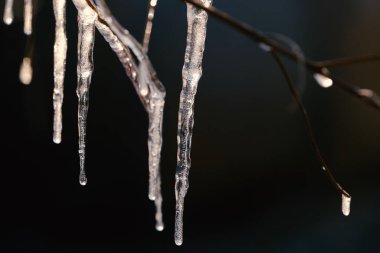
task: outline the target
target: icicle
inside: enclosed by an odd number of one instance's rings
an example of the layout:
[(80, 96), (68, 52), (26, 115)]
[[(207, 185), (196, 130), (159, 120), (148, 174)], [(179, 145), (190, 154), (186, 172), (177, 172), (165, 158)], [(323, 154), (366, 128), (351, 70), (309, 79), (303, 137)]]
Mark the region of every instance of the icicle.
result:
[(78, 11), (78, 57), (77, 72), (78, 82), (77, 86), (78, 106), (78, 117), (79, 139), (80, 174), (79, 179), (81, 185), (87, 185), (87, 180), (85, 172), (85, 151), (86, 129), (86, 125), (89, 102), (89, 91), (93, 69), (94, 68), (93, 61), (93, 51), (95, 36), (95, 21), (97, 17), (96, 13), (91, 8), (87, 3), (86, 0), (72, 0)]
[[(188, 25), (187, 44), (185, 56), (185, 61), (182, 72), (183, 80), (183, 86), (180, 97), (179, 116), (177, 142), (178, 140), (177, 161), (177, 166), (175, 187), (176, 199), (175, 228), (175, 243), (182, 246), (183, 240), (183, 222), (184, 200), (186, 194), (189, 186), (188, 176), (191, 164), (190, 156), (192, 132), (194, 121), (194, 114), (193, 110), (195, 97), (199, 80), (202, 74), (202, 62), (206, 36), (207, 12), (199, 9), (190, 4), (187, 4), (187, 15)], [(212, 4), (212, 0), (200, 0), (201, 3), (208, 7)]]
[(148, 52), (148, 50), (151, 34), (153, 23), (154, 16), (157, 3), (158, 0), (151, 0), (150, 2), (147, 19), (145, 31), (143, 41), (143, 48), (145, 52)]
[[(163, 110), (164, 105), (165, 91), (162, 85), (158, 80), (154, 71), (146, 55), (137, 67), (130, 52), (108, 26), (105, 25), (101, 22), (96, 22), (96, 25), (99, 31), (107, 41), (118, 56), (120, 61), (123, 63), (127, 74), (132, 81), (139, 96), (149, 116), (148, 140), (149, 158), (149, 199), (156, 200), (158, 195), (161, 195), (159, 187), (160, 181), (158, 177), (159, 171), (160, 156), (162, 143), (162, 132)], [(137, 46), (134, 48), (141, 48)], [(157, 209), (161, 209), (158, 206)]]
[(24, 0), (24, 32), (26, 35), (30, 35), (32, 32), (32, 28), (33, 10), (33, 4), (32, 0)]
[(6, 0), (4, 9), (4, 13), (3, 20), (6, 25), (10, 25), (13, 21), (14, 18), (13, 13), (13, 0)]
[(56, 24), (55, 33), (54, 56), (54, 83), (53, 102), (54, 112), (53, 135), (53, 141), (57, 144), (61, 142), (62, 124), (62, 106), (64, 94), (64, 83), (65, 69), (67, 48), (66, 25), (66, 0), (54, 0), (53, 3)]
[(24, 85), (28, 85), (31, 83), (33, 75), (32, 61), (31, 58), (27, 57), (26, 56), (23, 60), (22, 64), (21, 64), (19, 76), (20, 80)]
[(345, 216), (349, 216), (350, 212), (351, 197), (349, 196), (345, 196), (347, 195), (342, 194), (342, 212)]
[[(140, 99), (149, 116), (148, 146), (149, 150), (149, 199), (154, 200), (156, 205), (156, 225), (157, 230), (163, 229), (163, 224), (157, 217), (162, 217), (161, 210), (161, 190), (160, 188), (161, 180), (159, 176), (159, 166), (162, 141), (162, 131), (163, 111), (165, 95), (165, 89), (159, 81), (146, 53), (136, 39), (113, 18), (111, 13), (103, 0), (96, 0), (100, 15), (104, 22), (95, 22), (99, 31), (108, 42), (117, 55), (124, 66), (127, 74), (131, 80)], [(140, 63), (137, 68), (129, 51), (128, 47), (131, 49)]]
[(162, 231), (164, 230), (164, 226), (162, 214), (162, 203), (161, 186), (161, 181), (160, 174), (158, 171), (157, 182), (157, 192), (156, 199), (154, 200), (156, 208), (155, 221), (156, 219), (156, 225), (155, 227), (157, 231)]

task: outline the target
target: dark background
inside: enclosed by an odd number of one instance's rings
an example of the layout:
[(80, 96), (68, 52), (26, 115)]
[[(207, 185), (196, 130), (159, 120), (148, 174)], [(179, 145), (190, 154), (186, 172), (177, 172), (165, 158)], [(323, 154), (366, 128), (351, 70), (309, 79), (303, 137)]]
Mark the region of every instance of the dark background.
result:
[[(347, 219), (340, 212), (340, 196), (330, 184), (316, 161), (299, 112), (290, 112), (288, 108), (291, 98), (285, 82), (273, 60), (250, 40), (215, 19), (210, 18), (204, 64), (204, 70), (196, 100), (190, 186), (185, 205), (184, 246), (176, 247), (173, 240), (174, 206), (174, 176), (176, 164), (176, 132), (181, 76), (186, 37), (186, 6), (178, 0), (160, 0), (157, 9), (150, 50), (151, 59), (167, 91), (164, 128), (164, 143), (162, 152), (163, 208), (166, 227), (162, 233), (154, 230), (154, 207), (147, 197), (148, 168), (147, 139), (147, 116), (119, 61), (101, 36), (97, 33), (94, 56), (95, 66), (91, 91), (88, 124), (86, 168), (89, 182), (85, 188), (78, 184), (79, 163), (77, 154), (76, 95), (76, 9), (68, 0), (67, 27), (69, 42), (65, 86), (63, 143), (58, 145), (52, 143), (52, 115), (54, 19), (51, 1), (41, 1), (35, 23), (34, 81), (27, 88), (18, 81), (18, 73), (26, 42), (22, 30), (22, 8), (20, 3), (13, 26), (0, 25), (0, 42), (1, 188), (0, 252), (245, 252), (379, 252), (380, 226), (379, 170), (380, 164), (380, 113), (336, 88), (321, 89), (308, 73), (304, 101), (309, 111), (321, 148), (338, 180), (353, 196), (351, 214)], [(312, 1), (296, 0), (282, 1), (214, 0), (215, 6), (263, 31), (283, 33), (299, 43), (308, 57), (318, 60), (338, 57), (380, 53), (380, 2), (376, 0), (319, 0)], [(148, 1), (113, 0), (108, 2), (115, 15), (138, 39), (142, 39)], [(380, 92), (380, 63), (366, 63), (331, 70), (337, 75), (352, 83)]]

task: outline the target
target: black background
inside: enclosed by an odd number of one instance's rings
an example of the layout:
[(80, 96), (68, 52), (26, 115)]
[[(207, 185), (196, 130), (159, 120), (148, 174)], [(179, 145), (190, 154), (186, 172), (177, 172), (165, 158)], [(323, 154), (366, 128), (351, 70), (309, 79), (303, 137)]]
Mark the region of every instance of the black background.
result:
[[(34, 25), (36, 38), (33, 83), (27, 87), (18, 82), (18, 73), (24, 50), (25, 38), (22, 32), (22, 2), (16, 0), (16, 20), (12, 26), (0, 25), (1, 177), (1, 223), (0, 252), (7, 252), (287, 252), (379, 252), (380, 226), (379, 170), (380, 164), (380, 113), (335, 87), (324, 89), (315, 84), (309, 72), (304, 98), (322, 150), (337, 179), (353, 195), (351, 215), (346, 219), (340, 212), (340, 197), (327, 180), (317, 162), (304, 128), (301, 113), (288, 110), (291, 97), (285, 82), (273, 60), (250, 40), (216, 20), (210, 17), (203, 73), (196, 100), (190, 186), (185, 205), (184, 246), (176, 247), (173, 240), (174, 206), (174, 177), (176, 162), (176, 132), (181, 76), (186, 37), (186, 7), (178, 0), (159, 0), (151, 42), (150, 57), (167, 91), (162, 157), (163, 207), (166, 228), (162, 233), (154, 230), (154, 207), (147, 197), (147, 117), (132, 86), (117, 58), (101, 36), (97, 33), (94, 54), (95, 68), (91, 90), (88, 123), (86, 167), (89, 181), (85, 188), (78, 183), (79, 164), (77, 152), (76, 97), (76, 9), (68, 0), (67, 23), (69, 42), (65, 87), (63, 143), (58, 145), (52, 143), (52, 109), (54, 21), (51, 1), (40, 1)], [(215, 6), (264, 31), (283, 33), (299, 43), (307, 56), (317, 60), (346, 56), (380, 53), (380, 2), (376, 0), (261, 1), (235, 0), (214, 0)], [(115, 15), (138, 39), (142, 39), (148, 1), (113, 0), (108, 2)], [(380, 92), (380, 63), (366, 63), (331, 70), (337, 75), (353, 83)], [(295, 73), (296, 67), (289, 62), (289, 68)]]

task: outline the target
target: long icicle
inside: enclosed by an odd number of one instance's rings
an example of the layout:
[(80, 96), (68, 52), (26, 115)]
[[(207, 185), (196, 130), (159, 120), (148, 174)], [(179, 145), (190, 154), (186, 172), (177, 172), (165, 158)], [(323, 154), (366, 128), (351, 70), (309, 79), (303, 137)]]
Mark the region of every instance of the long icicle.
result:
[(56, 24), (55, 31), (54, 58), (54, 80), (53, 103), (54, 111), (53, 134), (53, 141), (57, 144), (61, 142), (62, 128), (62, 107), (64, 95), (64, 83), (65, 71), (67, 48), (66, 23), (66, 0), (54, 0), (53, 3), (54, 12)]
[(89, 91), (93, 69), (94, 69), (93, 58), (93, 51), (95, 36), (95, 21), (97, 16), (87, 4), (86, 0), (72, 0), (78, 11), (78, 53), (77, 76), (78, 81), (77, 85), (78, 107), (78, 118), (79, 140), (79, 147), (80, 169), (79, 181), (81, 185), (87, 185), (87, 180), (85, 170), (85, 152), (86, 130), (86, 125), (89, 102)]
[[(175, 211), (175, 243), (182, 246), (183, 240), (183, 221), (184, 201), (189, 185), (188, 177), (191, 164), (190, 154), (191, 148), (192, 133), (194, 121), (194, 101), (197, 90), (198, 83), (202, 74), (202, 64), (206, 35), (206, 29), (208, 16), (206, 11), (200, 9), (190, 4), (187, 4), (187, 18), (188, 22), (187, 41), (185, 56), (185, 61), (182, 72), (183, 80), (183, 86), (180, 97), (178, 127), (177, 142), (178, 140), (177, 159), (177, 167), (175, 179), (176, 213)], [(212, 4), (212, 0), (201, 0), (200, 3), (207, 7)]]
[(13, 11), (13, 0), (6, 0), (4, 10), (3, 20), (6, 25), (8, 25), (12, 24), (14, 18)]
[(30, 35), (32, 32), (33, 7), (33, 1), (31, 0), (24, 0), (24, 32), (26, 35)]
[(150, 0), (150, 2), (148, 12), (146, 25), (144, 34), (143, 43), (143, 48), (145, 52), (148, 52), (149, 44), (152, 30), (154, 15), (155, 15), (155, 11), (157, 4), (158, 0)]
[[(149, 116), (148, 142), (149, 154), (149, 199), (154, 200), (156, 208), (156, 230), (161, 231), (165, 228), (162, 219), (162, 204), (160, 168), (159, 166), (160, 162), (162, 142), (162, 133), (163, 111), (165, 99), (165, 89), (159, 81), (146, 53), (137, 41), (127, 30), (122, 27), (112, 15), (106, 4), (103, 0), (96, 0), (98, 10), (103, 22), (97, 22), (97, 27), (104, 37), (109, 43), (125, 67), (127, 74), (130, 78), (143, 105)], [(137, 68), (131, 60), (133, 56), (123, 56), (123, 54), (130, 52), (126, 48), (130, 48), (140, 63)], [(125, 52), (120, 51), (124, 45)], [(108, 26), (104, 25), (105, 22)], [(122, 43), (119, 45), (116, 43)]]

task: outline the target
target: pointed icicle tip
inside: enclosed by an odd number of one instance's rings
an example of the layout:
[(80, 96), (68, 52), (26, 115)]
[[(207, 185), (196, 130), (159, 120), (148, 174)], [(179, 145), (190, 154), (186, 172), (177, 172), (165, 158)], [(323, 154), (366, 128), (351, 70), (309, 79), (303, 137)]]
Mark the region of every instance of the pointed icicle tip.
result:
[(345, 216), (349, 216), (350, 212), (351, 197), (349, 196), (345, 196), (347, 195), (342, 194), (342, 212)]

